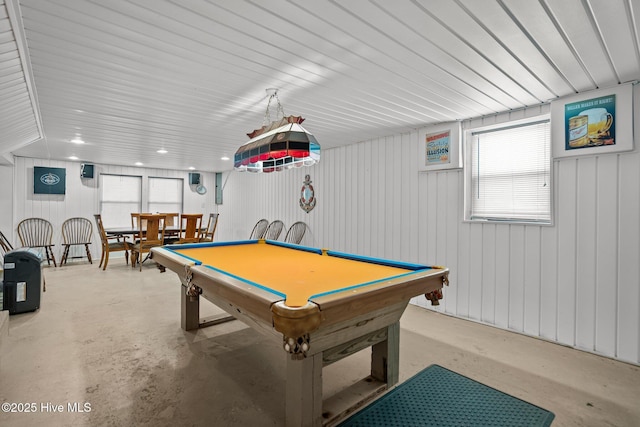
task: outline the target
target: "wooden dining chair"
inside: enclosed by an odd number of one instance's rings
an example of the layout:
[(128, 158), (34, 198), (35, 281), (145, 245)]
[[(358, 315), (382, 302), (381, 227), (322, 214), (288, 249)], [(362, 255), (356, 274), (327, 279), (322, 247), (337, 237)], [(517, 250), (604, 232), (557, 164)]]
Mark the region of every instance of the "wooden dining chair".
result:
[(132, 267), (135, 267), (136, 263), (139, 264), (140, 271), (142, 271), (142, 264), (146, 258), (142, 259), (143, 254), (148, 254), (151, 248), (161, 246), (164, 244), (164, 238), (166, 223), (166, 216), (161, 214), (150, 214), (152, 215), (141, 214), (139, 219), (141, 224), (145, 224), (145, 229), (141, 236), (140, 240), (131, 246), (132, 258)]
[(201, 214), (182, 214), (180, 217), (180, 231), (179, 238), (177, 242), (178, 244), (191, 243), (196, 243), (201, 241), (202, 217), (204, 216)]
[(139, 223), (139, 215), (140, 217), (141, 213), (135, 213), (133, 212), (129, 215), (131, 215), (131, 227), (133, 228), (137, 228)]
[(219, 213), (210, 213), (208, 221), (207, 226), (202, 235), (200, 241), (203, 242), (213, 242), (219, 216)]
[(266, 219), (260, 219), (255, 225), (251, 233), (249, 238), (250, 240), (263, 238), (265, 232), (270, 222)]
[(131, 212), (131, 228), (135, 230), (139, 230), (134, 233), (133, 234), (133, 241), (136, 242), (140, 241), (140, 237), (142, 233), (142, 231), (141, 230), (145, 227), (140, 222), (140, 215), (144, 215), (151, 214), (151, 212), (144, 213), (142, 212)]
[(138, 242), (142, 236), (143, 231), (146, 227), (146, 224), (143, 224), (140, 218), (141, 215), (149, 215), (152, 213), (131, 213), (131, 225), (132, 229), (139, 230), (133, 234), (133, 242)]
[(52, 243), (53, 229), (52, 224), (47, 220), (40, 218), (28, 218), (23, 220), (18, 224), (17, 231), (22, 246), (32, 248), (44, 248), (48, 265), (50, 265), (52, 260), (55, 268), (57, 265), (53, 251), (54, 244)]
[(277, 240), (281, 234), (284, 228), (284, 223), (280, 220), (273, 220), (268, 226), (264, 234), (264, 238), (268, 240)]
[(306, 223), (300, 221), (293, 224), (288, 230), (285, 237), (284, 241), (288, 243), (300, 244), (305, 234), (307, 227)]
[(179, 223), (180, 219), (180, 213), (176, 212), (172, 212), (170, 213), (159, 213), (160, 215), (164, 215), (166, 219), (166, 227), (177, 227)]
[[(64, 221), (62, 225), (63, 249), (63, 254), (60, 263), (61, 265), (66, 264), (69, 257), (69, 253), (72, 246), (76, 245), (80, 245), (84, 246), (88, 260), (92, 265), (92, 259), (89, 246), (91, 243), (93, 232), (93, 228), (91, 222), (87, 218), (79, 217), (74, 217)], [(73, 257), (71, 258), (82, 258), (80, 257)]]
[(160, 212), (159, 215), (165, 215), (165, 244), (170, 244), (177, 243), (180, 238), (180, 231), (179, 227), (180, 223), (180, 213), (176, 212)]
[(128, 264), (130, 247), (130, 242), (127, 241), (127, 236), (117, 235), (111, 235), (106, 233), (100, 214), (94, 214), (95, 220), (101, 240), (101, 248), (102, 250), (99, 268), (102, 267), (103, 271), (106, 269), (109, 259), (109, 254), (112, 252), (124, 251), (126, 264)]

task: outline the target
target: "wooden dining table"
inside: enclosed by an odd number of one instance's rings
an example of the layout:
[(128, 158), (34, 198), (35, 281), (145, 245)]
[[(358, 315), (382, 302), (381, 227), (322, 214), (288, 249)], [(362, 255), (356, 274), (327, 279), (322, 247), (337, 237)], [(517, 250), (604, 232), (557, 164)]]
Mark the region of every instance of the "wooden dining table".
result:
[[(107, 234), (130, 235), (139, 234), (141, 231), (139, 227), (125, 226), (119, 227), (105, 227), (105, 231)], [(165, 235), (168, 231), (176, 233), (180, 231), (180, 226), (166, 226), (165, 229)], [(144, 231), (143, 227), (142, 231)]]
[[(138, 235), (141, 231), (139, 227), (125, 226), (120, 227), (105, 227), (105, 232), (109, 235)], [(180, 226), (165, 226), (165, 241), (168, 238), (177, 238), (182, 230)], [(207, 228), (201, 227), (201, 233), (205, 232)], [(144, 231), (144, 228), (141, 230)]]
[[(124, 226), (122, 227), (105, 227), (105, 231), (107, 235), (124, 236), (134, 236), (139, 235), (141, 231), (139, 227)], [(165, 229), (165, 233), (164, 244), (175, 244), (179, 238), (181, 230), (183, 231), (180, 226), (166, 226)], [(142, 262), (143, 264), (149, 257), (148, 253)], [(201, 233), (203, 233), (207, 230), (205, 228), (201, 228)], [(144, 228), (141, 230), (144, 231)]]

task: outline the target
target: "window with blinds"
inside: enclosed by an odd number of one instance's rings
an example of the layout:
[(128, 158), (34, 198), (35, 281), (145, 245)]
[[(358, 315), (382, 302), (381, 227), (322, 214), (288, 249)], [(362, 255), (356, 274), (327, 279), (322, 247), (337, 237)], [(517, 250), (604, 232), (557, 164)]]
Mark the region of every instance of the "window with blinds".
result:
[(126, 227), (131, 225), (130, 212), (140, 212), (142, 200), (141, 196), (142, 180), (142, 176), (111, 175), (104, 174), (100, 174), (101, 202), (101, 206), (100, 210), (103, 222), (105, 227)]
[(148, 182), (149, 187), (148, 196), (148, 211), (154, 213), (158, 212), (167, 213), (181, 213), (183, 204), (183, 179), (179, 178), (149, 177)]
[(467, 165), (466, 170), (467, 198), (466, 219), (472, 220), (551, 223), (550, 124), (549, 117), (545, 116), (466, 131)]

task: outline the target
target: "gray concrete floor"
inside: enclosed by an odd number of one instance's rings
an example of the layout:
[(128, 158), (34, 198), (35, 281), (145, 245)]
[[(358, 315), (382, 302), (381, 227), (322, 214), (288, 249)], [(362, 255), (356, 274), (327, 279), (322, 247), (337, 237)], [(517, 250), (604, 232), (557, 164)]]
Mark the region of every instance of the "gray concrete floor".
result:
[[(86, 263), (44, 269), (48, 286), (39, 311), (10, 316), (8, 336), (3, 337), (0, 365), (0, 401), (34, 405), (31, 413), (0, 413), (0, 426), (283, 426), (284, 406), (284, 354), (279, 344), (237, 321), (192, 332), (181, 331), (179, 321), (179, 283), (175, 274), (168, 272), (161, 274), (152, 263), (144, 264), (143, 273), (126, 266), (123, 259), (113, 258), (106, 272)], [(554, 412), (556, 416), (553, 426), (640, 426), (640, 367), (433, 312), (410, 305), (401, 319), (400, 382), (435, 363)], [(367, 375), (368, 354), (364, 351), (325, 368), (323, 374), (324, 390), (327, 395)], [(203, 316), (219, 311), (212, 305), (203, 303)], [(84, 412), (69, 412), (69, 404), (82, 408)], [(62, 411), (53, 412), (61, 404)]]

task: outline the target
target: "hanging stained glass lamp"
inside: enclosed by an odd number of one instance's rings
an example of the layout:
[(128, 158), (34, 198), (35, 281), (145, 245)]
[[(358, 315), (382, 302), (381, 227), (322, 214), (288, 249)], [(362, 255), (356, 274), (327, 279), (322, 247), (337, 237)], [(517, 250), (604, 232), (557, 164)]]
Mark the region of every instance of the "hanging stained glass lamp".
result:
[[(304, 118), (297, 116), (285, 116), (277, 95), (277, 91), (272, 91), (265, 116), (264, 125), (259, 129), (247, 134), (250, 139), (238, 149), (234, 157), (234, 168), (239, 171), (247, 171), (257, 173), (262, 172), (266, 173), (304, 166), (310, 166), (319, 162), (320, 156), (320, 146), (314, 136), (301, 126)], [(269, 106), (274, 99), (277, 103), (278, 120), (270, 121)]]

